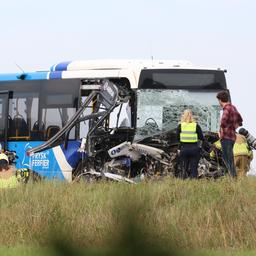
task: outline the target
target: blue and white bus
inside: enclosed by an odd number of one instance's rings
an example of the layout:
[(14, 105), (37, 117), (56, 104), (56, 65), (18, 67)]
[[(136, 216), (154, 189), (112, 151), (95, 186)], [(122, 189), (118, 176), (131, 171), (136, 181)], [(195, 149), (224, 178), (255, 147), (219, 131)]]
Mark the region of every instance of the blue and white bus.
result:
[[(28, 168), (43, 177), (63, 179), (71, 181), (85, 155), (84, 153), (79, 151), (81, 147), (81, 141), (86, 135), (94, 123), (90, 120), (81, 120), (75, 123), (67, 133), (59, 138), (50, 148), (29, 156), (25, 153), (29, 150), (43, 144), (57, 134), (72, 118), (83, 103), (89, 96), (91, 92), (99, 89), (93, 81), (101, 79), (108, 79), (119, 87), (126, 87), (129, 92), (129, 99), (116, 107), (105, 118), (103, 126), (112, 131), (117, 127), (127, 126), (129, 131), (119, 138), (119, 144), (123, 140), (140, 140), (147, 136), (152, 135), (156, 132), (175, 129), (179, 121), (181, 112), (186, 108), (191, 108), (204, 131), (218, 132), (220, 110), (216, 98), (216, 93), (220, 90), (226, 89), (225, 70), (218, 68), (210, 68), (196, 67), (186, 61), (148, 60), (96, 60), (94, 61), (81, 61), (63, 62), (53, 66), (49, 71), (41, 71), (26, 73), (0, 74), (0, 138), (2, 148), (9, 151), (15, 151), (17, 155), (16, 168)], [(85, 114), (92, 114), (94, 106), (92, 102)]]

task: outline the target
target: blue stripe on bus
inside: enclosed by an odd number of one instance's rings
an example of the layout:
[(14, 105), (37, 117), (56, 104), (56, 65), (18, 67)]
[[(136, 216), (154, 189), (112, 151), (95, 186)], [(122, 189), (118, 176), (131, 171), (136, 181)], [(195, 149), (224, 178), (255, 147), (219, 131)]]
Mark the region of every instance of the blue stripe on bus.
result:
[(49, 79), (61, 79), (62, 77), (62, 71), (53, 71), (55, 72), (50, 72), (49, 75)]
[(9, 81), (26, 80), (43, 80), (47, 79), (48, 73), (50, 72), (34, 72), (32, 73), (22, 73), (4, 74), (0, 74), (0, 81)]
[(62, 62), (58, 64), (57, 65), (52, 67), (51, 71), (66, 71), (68, 66), (71, 62), (72, 61), (68, 61), (66, 62)]
[(48, 73), (50, 72), (34, 72), (32, 73), (26, 73), (25, 80), (46, 80), (48, 76)]
[(8, 81), (19, 80), (19, 76), (22, 74), (19, 73), (12, 73), (8, 74), (0, 74), (0, 81)]

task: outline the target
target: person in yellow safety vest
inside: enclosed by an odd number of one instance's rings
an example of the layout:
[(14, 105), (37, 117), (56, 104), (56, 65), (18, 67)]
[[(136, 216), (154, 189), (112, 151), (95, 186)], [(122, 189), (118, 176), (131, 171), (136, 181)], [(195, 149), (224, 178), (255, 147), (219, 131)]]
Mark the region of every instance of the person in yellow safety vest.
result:
[[(235, 166), (237, 170), (237, 174), (239, 177), (246, 176), (246, 174), (249, 170), (250, 168), (250, 164), (253, 158), (253, 153), (250, 149), (244, 136), (240, 134), (236, 134), (236, 139), (233, 150), (234, 156), (234, 160)], [(219, 140), (215, 142), (214, 145), (217, 149), (221, 149), (221, 145), (220, 140)], [(214, 158), (215, 154), (214, 151), (211, 151), (210, 156), (212, 158)]]
[(193, 117), (192, 112), (189, 108), (183, 112), (183, 114), (181, 118), (181, 123), (178, 125), (177, 130), (177, 136), (180, 142), (180, 159), (186, 176), (196, 179), (198, 176), (198, 165), (200, 158), (201, 154), (200, 153), (200, 149), (198, 143), (199, 140), (204, 140), (204, 137), (200, 126), (195, 122)]
[(9, 160), (5, 153), (0, 153), (0, 189), (3, 188), (13, 188), (17, 186), (18, 185), (18, 181), (17, 179), (14, 171), (13, 168), (12, 168), (8, 166), (9, 162)]

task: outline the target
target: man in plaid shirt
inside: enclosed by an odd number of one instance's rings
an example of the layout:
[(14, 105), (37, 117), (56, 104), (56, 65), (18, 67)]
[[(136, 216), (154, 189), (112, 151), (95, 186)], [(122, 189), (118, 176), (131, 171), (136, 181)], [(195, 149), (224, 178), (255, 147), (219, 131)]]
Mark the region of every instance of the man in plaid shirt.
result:
[(237, 176), (234, 161), (233, 149), (236, 138), (236, 129), (240, 126), (242, 126), (243, 119), (237, 110), (236, 107), (231, 104), (229, 100), (229, 95), (227, 91), (222, 91), (217, 94), (217, 98), (221, 107), (223, 108), (223, 112), (220, 125), (220, 135), (223, 157), (224, 161), (227, 167), (229, 172), (232, 177), (236, 177)]

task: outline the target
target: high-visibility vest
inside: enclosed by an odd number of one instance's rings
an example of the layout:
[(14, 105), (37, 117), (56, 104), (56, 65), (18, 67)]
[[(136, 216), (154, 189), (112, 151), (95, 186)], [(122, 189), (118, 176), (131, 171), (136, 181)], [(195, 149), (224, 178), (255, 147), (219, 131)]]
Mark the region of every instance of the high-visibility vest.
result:
[(17, 187), (19, 183), (15, 175), (11, 176), (10, 178), (6, 179), (0, 178), (0, 189), (3, 188), (13, 188)]
[(241, 155), (250, 156), (250, 151), (249, 151), (247, 143), (235, 143), (234, 146), (233, 150), (234, 156), (239, 156)]
[[(249, 150), (247, 143), (235, 143), (233, 148), (233, 152), (234, 156), (238, 156), (243, 155), (250, 156), (252, 155), (252, 151)], [(221, 144), (220, 140), (219, 140), (214, 143), (214, 144), (217, 149), (221, 149)], [(210, 153), (210, 157), (214, 158), (213, 157), (215, 156), (214, 151), (211, 151)]]
[[(221, 144), (220, 140), (217, 140), (214, 144), (214, 145), (216, 148), (221, 150)], [(215, 153), (213, 149), (210, 153), (210, 157), (213, 158), (215, 157)]]
[(2, 153), (0, 153), (0, 160), (6, 160), (9, 164), (9, 160), (6, 154)]
[(222, 148), (220, 140), (219, 140), (214, 143), (214, 144), (217, 149), (221, 149)]
[(198, 142), (198, 136), (196, 132), (196, 130), (197, 124), (195, 122), (189, 123), (182, 122), (181, 125), (180, 141), (186, 143), (194, 143)]

